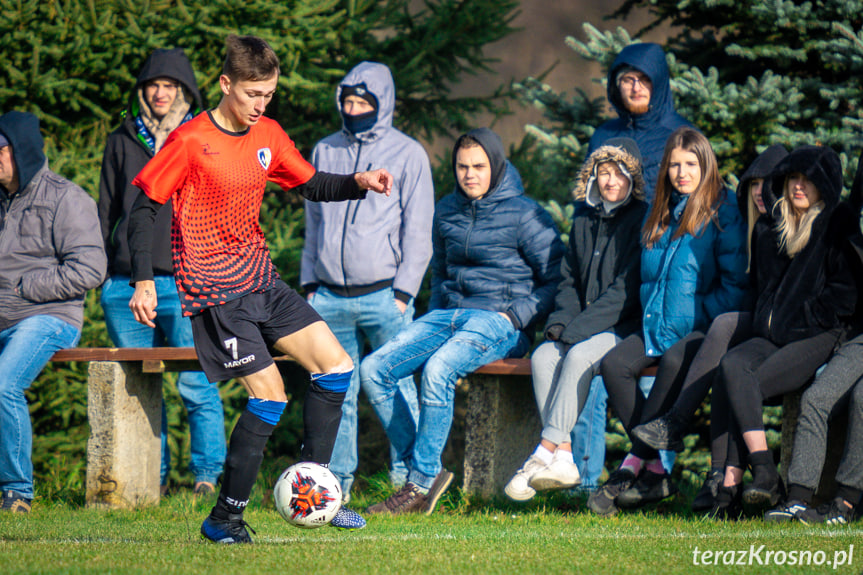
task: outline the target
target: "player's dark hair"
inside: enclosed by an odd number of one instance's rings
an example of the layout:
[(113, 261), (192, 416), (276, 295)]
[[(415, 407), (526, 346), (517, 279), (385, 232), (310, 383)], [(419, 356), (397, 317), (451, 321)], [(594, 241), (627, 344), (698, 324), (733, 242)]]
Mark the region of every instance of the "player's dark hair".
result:
[(233, 81), (260, 81), (269, 79), (280, 72), (278, 57), (266, 41), (254, 36), (239, 36), (232, 34), (225, 39), (226, 53), (221, 72)]

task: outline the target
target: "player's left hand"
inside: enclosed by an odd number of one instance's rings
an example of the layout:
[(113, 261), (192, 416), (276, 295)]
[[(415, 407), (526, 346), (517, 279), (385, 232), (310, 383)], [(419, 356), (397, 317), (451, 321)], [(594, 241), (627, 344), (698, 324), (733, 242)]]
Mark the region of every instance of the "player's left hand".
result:
[(389, 196), (392, 189), (394, 178), (387, 170), (383, 168), (365, 172), (359, 172), (355, 174), (355, 178), (358, 185), (361, 189), (369, 190)]

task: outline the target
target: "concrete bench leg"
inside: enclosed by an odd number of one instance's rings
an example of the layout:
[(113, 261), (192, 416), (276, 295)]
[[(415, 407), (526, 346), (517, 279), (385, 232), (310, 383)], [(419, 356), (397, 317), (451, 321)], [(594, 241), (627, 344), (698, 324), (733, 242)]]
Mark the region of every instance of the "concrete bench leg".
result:
[(464, 490), (485, 497), (501, 494), (506, 483), (532, 452), (540, 438), (541, 423), (528, 378), (517, 376), (474, 374), (468, 378), (468, 408), (466, 416), (465, 458), (464, 465)]
[(140, 362), (94, 362), (89, 364), (88, 397), (88, 415), (91, 432), (87, 448), (86, 504), (91, 507), (126, 508), (159, 503), (161, 404), (162, 375), (158, 373), (142, 373)]

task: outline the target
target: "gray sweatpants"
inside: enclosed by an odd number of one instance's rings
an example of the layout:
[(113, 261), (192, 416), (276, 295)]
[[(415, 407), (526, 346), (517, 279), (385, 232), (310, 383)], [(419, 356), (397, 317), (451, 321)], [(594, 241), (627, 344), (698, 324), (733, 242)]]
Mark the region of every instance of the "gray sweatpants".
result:
[(621, 339), (611, 333), (600, 333), (587, 340), (571, 346), (560, 342), (548, 341), (539, 346), (531, 357), (532, 376), (535, 395), (543, 426), (542, 437), (557, 445), (570, 441), (570, 434), (587, 397), (593, 377), (598, 374), (601, 360)]
[(832, 357), (822, 372), (802, 396), (798, 423), (788, 475), (789, 483), (799, 485), (813, 490), (817, 489), (826, 457), (828, 420), (843, 409), (849, 409), (849, 420), (844, 453), (836, 477), (837, 483), (863, 491), (863, 334), (843, 345)]

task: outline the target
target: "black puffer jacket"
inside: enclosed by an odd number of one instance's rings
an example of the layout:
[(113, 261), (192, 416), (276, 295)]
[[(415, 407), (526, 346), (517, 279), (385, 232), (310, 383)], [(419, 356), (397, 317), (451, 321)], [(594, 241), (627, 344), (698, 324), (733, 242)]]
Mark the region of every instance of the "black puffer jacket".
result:
[[(647, 211), (647, 205), (644, 201), (644, 181), (641, 174), (640, 159), (622, 147), (605, 145), (599, 148), (589, 157), (579, 176), (576, 191), (576, 201), (568, 247), (562, 267), (563, 278), (555, 298), (555, 311), (550, 315), (546, 325), (546, 338), (574, 345), (602, 332), (612, 332), (624, 339), (639, 328), (641, 315), (639, 299), (640, 273), (640, 230)], [(604, 210), (593, 182), (597, 165), (610, 160), (623, 164), (635, 184), (632, 191), (625, 202), (608, 213)], [(634, 141), (626, 139), (632, 146), (637, 154), (637, 147)], [(608, 141), (621, 142), (623, 138)]]
[[(757, 223), (753, 238), (752, 272), (755, 276), (757, 298), (753, 321), (753, 333), (781, 346), (828, 331), (835, 332), (838, 342), (845, 338), (856, 303), (857, 293), (852, 264), (853, 250), (849, 239), (859, 225), (856, 214), (847, 202), (839, 203), (842, 186), (842, 168), (837, 154), (828, 147), (804, 146), (793, 151), (778, 164), (773, 173), (772, 189), (775, 196), (781, 197), (787, 175), (797, 172), (804, 174), (818, 189), (826, 207), (815, 219), (807, 245), (791, 259), (779, 245), (780, 237), (776, 227), (768, 217), (761, 217)], [(780, 218), (774, 198), (765, 196), (765, 205), (775, 221)]]
[[(109, 262), (109, 275), (131, 275), (131, 263), (127, 238), (128, 220), (132, 205), (141, 191), (130, 183), (138, 173), (155, 154), (139, 137), (134, 118), (139, 114), (138, 94), (145, 82), (160, 77), (167, 77), (179, 81), (193, 97), (192, 114), (202, 110), (202, 99), (190, 63), (183, 49), (156, 49), (144, 64), (130, 95), (123, 123), (108, 137), (102, 162), (98, 208), (102, 235)], [(172, 213), (170, 200), (158, 213), (154, 231), (152, 251), (154, 273), (158, 275), (173, 275), (170, 240)]]

